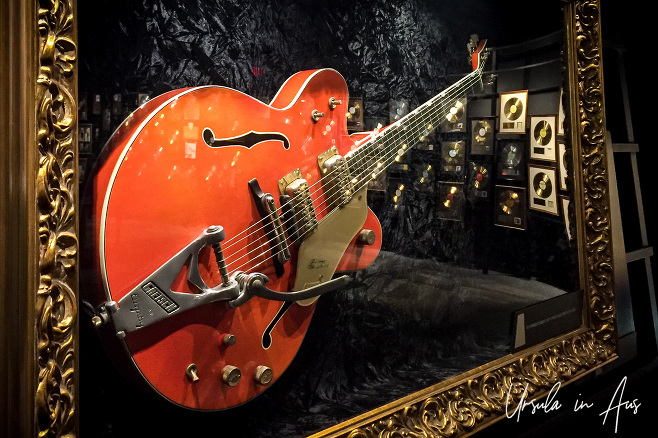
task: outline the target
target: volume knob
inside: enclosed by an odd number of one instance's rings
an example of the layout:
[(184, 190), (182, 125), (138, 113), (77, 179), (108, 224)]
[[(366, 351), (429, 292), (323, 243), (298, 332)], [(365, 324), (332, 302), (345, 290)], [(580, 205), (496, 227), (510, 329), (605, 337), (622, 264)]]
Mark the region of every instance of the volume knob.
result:
[(230, 365), (226, 365), (222, 370), (222, 379), (224, 383), (231, 387), (236, 386), (239, 382), (241, 378), (241, 373), (240, 369), (234, 366)]
[(255, 371), (254, 378), (258, 384), (265, 386), (269, 385), (273, 378), (273, 371), (269, 367), (262, 365), (257, 366)]
[(372, 230), (367, 229), (363, 229), (359, 234), (358, 239), (359, 243), (366, 245), (372, 245), (375, 243), (376, 239), (376, 235), (374, 231)]

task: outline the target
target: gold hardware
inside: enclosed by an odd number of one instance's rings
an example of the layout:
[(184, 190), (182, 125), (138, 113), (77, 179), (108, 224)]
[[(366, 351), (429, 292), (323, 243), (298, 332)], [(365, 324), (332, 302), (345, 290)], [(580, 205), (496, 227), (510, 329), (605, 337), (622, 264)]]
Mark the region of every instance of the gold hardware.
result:
[(226, 365), (222, 370), (222, 378), (223, 382), (229, 386), (233, 387), (237, 385), (241, 378), (241, 373), (240, 369), (234, 366), (230, 365)]
[(366, 229), (362, 229), (359, 234), (358, 241), (359, 243), (370, 246), (374, 244), (376, 239), (376, 235), (374, 231), (372, 230)]
[(333, 97), (332, 96), (329, 100), (329, 106), (332, 110), (336, 108), (337, 106), (342, 104), (342, 100), (338, 100)]
[(254, 378), (257, 383), (261, 385), (266, 386), (270, 384), (273, 378), (273, 371), (269, 367), (262, 365), (257, 366), (255, 371)]
[(226, 346), (231, 346), (235, 345), (237, 340), (235, 335), (226, 333), (222, 337), (222, 344)]
[(326, 197), (329, 205), (333, 209), (347, 203), (352, 198), (353, 183), (351, 180), (350, 170), (346, 159), (338, 154), (338, 149), (334, 146), (319, 155), (317, 159), (321, 174)]
[(318, 122), (320, 118), (325, 116), (325, 113), (317, 110), (313, 110), (311, 117), (312, 118), (314, 122)]
[(198, 369), (196, 364), (193, 363), (189, 365), (188, 366), (185, 373), (190, 381), (194, 383), (198, 381), (199, 380), (198, 373)]
[(297, 225), (300, 236), (304, 236), (308, 232), (315, 228), (318, 222), (317, 217), (311, 196), (308, 182), (302, 176), (300, 169), (296, 169), (279, 180), (279, 186), (280, 194), (289, 196), (292, 201), (292, 206), (295, 217), (295, 222)]

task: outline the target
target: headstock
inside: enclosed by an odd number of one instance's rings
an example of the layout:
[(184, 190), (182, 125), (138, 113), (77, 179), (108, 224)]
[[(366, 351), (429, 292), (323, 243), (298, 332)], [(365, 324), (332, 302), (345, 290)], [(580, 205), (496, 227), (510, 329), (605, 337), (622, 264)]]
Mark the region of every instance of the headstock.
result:
[(482, 70), (483, 68), (489, 53), (489, 49), (485, 48), (487, 41), (486, 39), (480, 40), (478, 34), (473, 34), (470, 38), (467, 47), (469, 51), (473, 70)]

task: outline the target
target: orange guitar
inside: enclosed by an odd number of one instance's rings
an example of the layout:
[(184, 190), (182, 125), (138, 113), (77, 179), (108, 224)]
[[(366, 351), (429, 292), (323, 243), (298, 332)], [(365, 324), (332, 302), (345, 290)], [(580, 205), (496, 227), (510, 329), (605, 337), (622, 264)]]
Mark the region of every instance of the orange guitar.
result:
[(92, 182), (94, 269), (99, 288), (94, 324), (117, 339), (133, 376), (175, 404), (197, 410), (219, 410), (242, 404), (262, 393), (282, 375), (297, 353), (311, 320), (318, 297), (347, 284), (349, 278), (335, 273), (363, 269), (375, 259), (381, 246), (381, 227), (365, 201), (368, 182), (397, 160), (444, 119), (455, 100), (480, 81), (485, 55), (483, 40), (472, 51), (474, 71), (396, 123), (357, 138), (348, 134), (346, 124), (348, 92), (344, 79), (335, 70), (325, 69), (299, 72), (286, 81), (269, 105), (232, 89), (205, 85), (172, 91), (150, 100), (126, 119), (107, 143)]

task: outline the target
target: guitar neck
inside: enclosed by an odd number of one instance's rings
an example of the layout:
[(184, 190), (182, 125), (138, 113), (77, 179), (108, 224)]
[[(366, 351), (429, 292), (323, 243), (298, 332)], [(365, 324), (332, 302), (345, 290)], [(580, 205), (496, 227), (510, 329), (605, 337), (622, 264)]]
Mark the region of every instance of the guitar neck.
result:
[(446, 117), (457, 100), (463, 96), (479, 82), (482, 73), (479, 68), (472, 72), (398, 121), (382, 130), (374, 133), (360, 146), (345, 156), (352, 178), (351, 182), (355, 188), (361, 188), (401, 158), (407, 151), (419, 142), (424, 141), (427, 137)]

